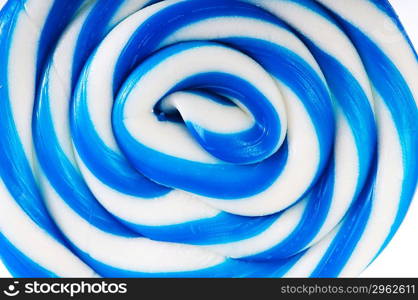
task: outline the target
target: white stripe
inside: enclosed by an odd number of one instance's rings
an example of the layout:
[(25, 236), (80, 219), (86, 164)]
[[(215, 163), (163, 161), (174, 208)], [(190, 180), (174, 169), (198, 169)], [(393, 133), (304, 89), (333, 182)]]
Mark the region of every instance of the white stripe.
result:
[(0, 230), (10, 243), (30, 259), (45, 269), (51, 271), (59, 276), (68, 277), (89, 277), (94, 276), (94, 272), (77, 257), (73, 254), (64, 246), (51, 237), (48, 233), (37, 225), (25, 214), (20, 206), (18, 206), (13, 198), (9, 193), (3, 182), (0, 179)]

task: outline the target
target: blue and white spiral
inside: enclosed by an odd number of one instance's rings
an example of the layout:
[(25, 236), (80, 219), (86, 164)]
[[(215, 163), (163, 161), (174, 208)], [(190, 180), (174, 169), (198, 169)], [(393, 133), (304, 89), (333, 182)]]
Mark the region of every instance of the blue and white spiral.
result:
[(13, 275), (29, 277), (329, 277), (357, 275), (376, 257), (392, 238), (405, 216), (417, 185), (418, 169), (418, 59), (388, 0), (176, 0), (158, 1), (136, 0), (9, 0), (0, 12), (0, 251), (2, 259)]

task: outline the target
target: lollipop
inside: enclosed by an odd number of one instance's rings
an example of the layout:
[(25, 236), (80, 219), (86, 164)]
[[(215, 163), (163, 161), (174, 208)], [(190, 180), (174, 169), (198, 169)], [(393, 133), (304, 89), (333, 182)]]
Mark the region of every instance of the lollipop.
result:
[(387, 0), (239, 0), (174, 0), (160, 1), (126, 0), (67, 1), (63, 0), (8, 0), (0, 14), (0, 129), (0, 215), (0, 253), (5, 264), (14, 276), (37, 277), (332, 277), (357, 275), (376, 257), (392, 238), (405, 216), (417, 185), (418, 67), (416, 53)]

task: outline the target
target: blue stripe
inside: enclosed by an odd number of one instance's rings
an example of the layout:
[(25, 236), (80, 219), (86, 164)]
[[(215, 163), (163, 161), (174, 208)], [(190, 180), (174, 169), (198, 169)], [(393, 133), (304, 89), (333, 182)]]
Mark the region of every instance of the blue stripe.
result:
[(223, 212), (214, 217), (202, 219), (195, 221), (185, 222), (180, 224), (157, 226), (147, 226), (130, 223), (122, 219), (119, 220), (130, 228), (153, 240), (178, 243), (185, 243), (193, 245), (207, 245), (224, 244), (238, 241), (250, 238), (256, 236), (266, 230), (280, 217), (280, 213), (265, 217), (249, 217), (237, 216)]
[(110, 187), (125, 194), (147, 198), (152, 198), (162, 196), (168, 193), (170, 189), (156, 184), (152, 182), (135, 170), (125, 158), (108, 147), (103, 142), (96, 132), (89, 115), (86, 100), (86, 85), (88, 81), (88, 66), (82, 72), (71, 106), (70, 121), (73, 141), (81, 158), (86, 165), (97, 178)]
[(375, 163), (369, 178), (363, 190), (345, 217), (340, 229), (315, 269), (310, 276), (318, 278), (323, 277), (337, 277), (351, 256), (364, 231), (370, 216), (372, 208), (373, 196), (373, 191), (376, 169)]
[(151, 53), (156, 50), (159, 45), (164, 39), (183, 27), (211, 18), (233, 16), (239, 16), (262, 20), (284, 28), (288, 28), (285, 24), (276, 17), (268, 12), (253, 5), (238, 1), (212, 0), (194, 0), (175, 3), (149, 17), (137, 30), (131, 37), (118, 59), (113, 83), (115, 96), (124, 80), (133, 69)]
[(360, 192), (367, 179), (373, 158), (376, 153), (377, 131), (373, 110), (363, 89), (353, 75), (340, 63), (334, 58), (323, 51), (309, 40), (305, 37), (305, 41), (321, 68), (327, 81), (328, 85), (334, 97), (346, 119), (354, 137), (359, 159), (359, 175), (356, 191), (356, 196)]
[[(126, 99), (130, 89), (149, 68), (148, 61), (139, 67), (127, 81), (120, 94), (124, 96), (117, 99), (113, 111), (113, 125), (115, 134), (120, 146), (132, 164), (143, 174), (157, 182), (166, 186), (174, 187), (201, 195), (226, 199), (240, 198), (256, 194), (268, 188), (280, 174), (285, 164), (287, 157), (287, 146), (285, 145), (274, 155), (260, 163), (249, 165), (207, 164), (185, 160), (167, 155), (149, 148), (134, 139), (128, 131), (123, 122), (123, 111)], [(269, 103), (249, 83), (231, 75), (222, 73), (203, 73), (185, 79), (172, 89), (169, 94), (178, 90), (192, 88), (204, 87), (223, 94), (229, 94), (233, 98), (241, 98), (244, 94), (247, 98), (241, 100), (258, 99), (265, 103)], [(176, 47), (167, 49), (168, 53), (176, 52), (188, 46), (181, 44)], [(245, 105), (251, 109), (250, 104), (246, 101)], [(160, 54), (165, 57), (164, 50)], [(153, 60), (149, 64), (154, 65)], [(196, 44), (192, 43), (191, 48)]]
[(399, 30), (403, 35), (405, 39), (409, 44), (410, 47), (414, 53), (417, 60), (418, 62), (418, 54), (415, 49), (412, 42), (409, 37), (397, 14), (393, 7), (392, 6), (389, 1), (385, 0), (369, 0), (389, 17), (391, 18), (391, 21), (393, 21)]
[[(356, 196), (360, 193), (367, 179), (373, 158), (376, 152), (377, 130), (372, 107), (365, 92), (355, 77), (351, 74), (349, 70), (333, 57), (322, 50), (320, 45), (318, 45), (307, 36), (295, 29), (293, 29), (294, 34), (304, 42), (319, 65), (326, 79), (327, 85), (333, 96), (334, 101), (341, 109), (350, 127), (355, 140), (358, 153), (359, 163), (359, 176), (356, 191)], [(332, 25), (339, 26), (337, 20), (332, 16), (332, 12), (319, 3), (308, 0), (287, 0), (303, 6), (325, 19)]]
[[(418, 173), (418, 159), (416, 155), (418, 151), (418, 136), (414, 133), (418, 132), (418, 110), (412, 94), (402, 75), (390, 59), (366, 35), (353, 25), (339, 16), (329, 11), (337, 20), (353, 41), (355, 46), (359, 53), (369, 76), (375, 88), (384, 101), (391, 114), (397, 129), (402, 149), (402, 155), (404, 167), (404, 174), (400, 202), (396, 218), (386, 239), (379, 252), (383, 250), (396, 232), (404, 218), (413, 196), (417, 185)], [(312, 276), (337, 276), (344, 266), (360, 237), (366, 225), (371, 206), (369, 198), (371, 197), (370, 182), (359, 199), (363, 198), (363, 207), (352, 208), (353, 215), (349, 215), (345, 224), (338, 234), (333, 243), (336, 249), (346, 244), (345, 253), (339, 253), (330, 248), (328, 254), (340, 263), (332, 265), (326, 255)], [(348, 242), (347, 238), (347, 231), (352, 230), (355, 223), (357, 235), (353, 235)], [(351, 218), (358, 219), (356, 224)], [(374, 178), (376, 170), (370, 176)], [(326, 263), (327, 268), (323, 267)]]
[(38, 53), (37, 56), (37, 69), (36, 82), (39, 83), (47, 61), (51, 53), (55, 48), (59, 38), (65, 28), (73, 18), (77, 10), (81, 7), (85, 0), (75, 0), (69, 1), (55, 0), (49, 12), (40, 36)]
[(109, 30), (108, 25), (114, 15), (122, 5), (124, 1), (104, 0), (97, 1), (86, 19), (78, 36), (74, 53), (75, 53), (73, 61), (71, 81), (72, 83), (72, 91), (73, 91), (83, 67), (89, 56), (105, 36)]
[(9, 1), (0, 12), (0, 66), (0, 97), (3, 101), (0, 101), (0, 127), (2, 131), (0, 138), (0, 175), (8, 190), (22, 210), (39, 226), (50, 234), (59, 241), (62, 241), (61, 234), (50, 217), (47, 211), (30, 166), (25, 154), (14, 122), (12, 110), (10, 103), (8, 84), (8, 77), (9, 53), (11, 44), (13, 40), (13, 31), (15, 27), (15, 23), (24, 9), (19, 1)]
[[(100, 229), (110, 233), (126, 236), (137, 236), (139, 235), (130, 231), (104, 209), (95, 198), (85, 183), (81, 175), (68, 159), (61, 148), (54, 130), (54, 125), (52, 121), (49, 105), (50, 100), (48, 92), (49, 86), (49, 75), (52, 62), (50, 62), (44, 73), (44, 76), (39, 97), (37, 97), (34, 109), (33, 133), (36, 150), (38, 158), (45, 174), (56, 191), (66, 202), (75, 211), (82, 217), (93, 225)], [(72, 82), (74, 87), (82, 67), (90, 54), (108, 30), (107, 25), (111, 19), (121, 6), (123, 2), (117, 2), (110, 0), (97, 2), (90, 12), (84, 24), (78, 37), (73, 64)]]
[(417, 185), (418, 177), (418, 134), (418, 109), (415, 100), (407, 83), (401, 73), (389, 58), (363, 33), (355, 27), (341, 18), (340, 21), (353, 39), (355, 40), (357, 49), (361, 55), (363, 62), (372, 81), (374, 86), (384, 101), (387, 108), (390, 112), (395, 123), (401, 144), (404, 169), (404, 174), (402, 182), (402, 191), (398, 210), (396, 218), (389, 234), (381, 250), (385, 247), (392, 238), (398, 229), (404, 218), (412, 200)]
[(222, 263), (211, 267), (191, 271), (171, 272), (137, 272), (118, 268), (108, 265), (93, 258), (88, 254), (78, 249), (77, 252), (79, 257), (80, 257), (99, 274), (104, 277), (123, 278), (127, 278), (131, 277), (138, 278), (210, 278), (239, 278), (237, 277), (246, 278), (273, 277), (281, 277), (303, 256), (304, 252), (284, 260), (279, 260), (273, 263), (269, 262), (248, 262), (241, 260), (228, 259)]
[(49, 106), (50, 101), (49, 94), (49, 81), (50, 68), (49, 66), (44, 74), (44, 79), (38, 100), (35, 105), (34, 110), (36, 113), (33, 123), (33, 129), (34, 143), (38, 159), (44, 173), (55, 190), (70, 207), (82, 217), (94, 226), (107, 232), (127, 236), (137, 236), (122, 225), (101, 206), (90, 191), (80, 173), (68, 159), (60, 146), (57, 136), (56, 136)]
[(219, 41), (239, 50), (256, 60), (261, 66), (293, 91), (303, 103), (315, 128), (320, 148), (320, 163), (317, 172), (316, 180), (321, 173), (329, 159), (331, 152), (335, 134), (335, 121), (333, 107), (328, 89), (323, 81), (307, 62), (300, 57), (284, 47), (262, 40), (251, 38), (231, 37), (220, 39)]
[(290, 234), (282, 241), (278, 244), (265, 251), (244, 258), (247, 260), (256, 261), (269, 261), (290, 257), (302, 252), (316, 236), (324, 223), (330, 211), (330, 207), (332, 200), (335, 176), (334, 169), (334, 163), (332, 159), (323, 176), (310, 193), (306, 197), (308, 202), (301, 219)]
[(11, 244), (4, 235), (0, 232), (0, 256), (2, 261), (6, 267), (13, 277), (22, 278), (56, 278), (57, 275), (46, 269), (41, 266), (33, 261)]

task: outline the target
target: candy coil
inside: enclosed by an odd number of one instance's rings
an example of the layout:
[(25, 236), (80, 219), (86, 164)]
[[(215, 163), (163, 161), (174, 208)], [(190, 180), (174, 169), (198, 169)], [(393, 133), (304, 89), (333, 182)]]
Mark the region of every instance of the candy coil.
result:
[(15, 277), (322, 277), (357, 276), (384, 249), (399, 227), (408, 209), (417, 185), (418, 69), (417, 56), (394, 11), (387, 0), (177, 0), (157, 1), (135, 0), (8, 0), (0, 14), (0, 251), (3, 262)]

